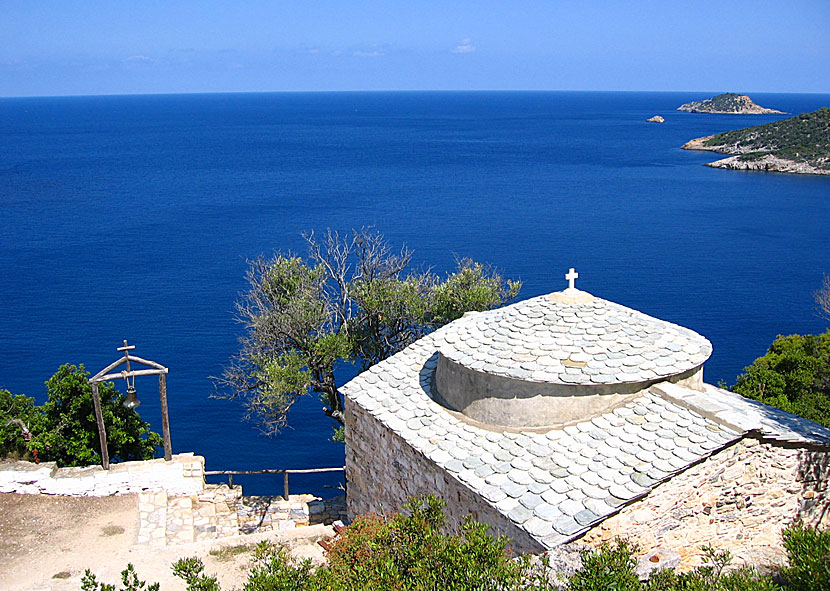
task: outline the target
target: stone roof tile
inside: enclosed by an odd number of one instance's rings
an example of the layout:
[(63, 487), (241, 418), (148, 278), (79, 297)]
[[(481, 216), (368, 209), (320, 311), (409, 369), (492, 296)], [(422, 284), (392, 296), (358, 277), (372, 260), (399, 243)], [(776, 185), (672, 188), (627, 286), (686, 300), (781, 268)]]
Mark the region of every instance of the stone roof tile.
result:
[(565, 384), (600, 384), (639, 382), (672, 375), (695, 368), (705, 361), (711, 353), (711, 344), (705, 338), (690, 330), (646, 315), (624, 306), (585, 294), (590, 299), (578, 302), (556, 301), (549, 296), (539, 296), (502, 308), (481, 313), (472, 313), (448, 325), (441, 351), (447, 358), (466, 367), (491, 374), (531, 381)]

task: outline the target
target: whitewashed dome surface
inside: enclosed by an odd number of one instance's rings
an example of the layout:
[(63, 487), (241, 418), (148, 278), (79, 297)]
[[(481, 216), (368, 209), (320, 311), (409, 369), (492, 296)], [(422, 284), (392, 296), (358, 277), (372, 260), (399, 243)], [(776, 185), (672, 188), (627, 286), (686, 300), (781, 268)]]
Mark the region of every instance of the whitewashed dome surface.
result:
[(450, 324), (444, 334), (446, 342), (439, 350), (442, 356), (470, 370), (525, 381), (569, 385), (602, 385), (646, 382), (674, 376), (699, 367), (711, 356), (712, 346), (707, 339), (693, 331), (575, 289), (532, 298), (500, 309), (469, 315)]

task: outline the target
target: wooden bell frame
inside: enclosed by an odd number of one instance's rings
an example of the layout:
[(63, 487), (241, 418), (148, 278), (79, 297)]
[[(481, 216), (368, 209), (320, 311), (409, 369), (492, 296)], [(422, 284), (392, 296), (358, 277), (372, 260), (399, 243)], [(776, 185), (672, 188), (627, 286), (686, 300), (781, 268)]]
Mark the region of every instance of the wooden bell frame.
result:
[[(162, 417), (164, 456), (165, 461), (172, 461), (172, 448), (170, 434), (166, 385), (166, 376), (170, 370), (160, 364), (131, 354), (129, 353), (136, 347), (130, 345), (124, 340), (124, 345), (116, 350), (124, 352), (124, 357), (112, 363), (93, 376), (89, 380), (92, 390), (93, 400), (101, 448), (101, 460), (103, 469), (109, 469), (109, 459), (106, 433), (101, 406), (98, 388), (98, 383), (121, 378), (130, 383), (128, 379), (136, 376), (151, 375), (159, 375), (159, 389)], [(141, 364), (150, 368), (137, 370), (131, 369), (131, 362)], [(126, 368), (120, 372), (110, 373), (121, 364), (125, 364)]]

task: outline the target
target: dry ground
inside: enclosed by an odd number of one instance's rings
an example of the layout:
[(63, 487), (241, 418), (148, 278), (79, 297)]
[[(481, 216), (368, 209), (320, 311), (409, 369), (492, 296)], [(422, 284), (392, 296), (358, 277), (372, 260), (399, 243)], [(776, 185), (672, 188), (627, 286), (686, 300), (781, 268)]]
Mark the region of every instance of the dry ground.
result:
[(129, 563), (133, 563), (141, 579), (150, 582), (160, 581), (162, 591), (177, 591), (186, 589), (182, 580), (173, 577), (170, 565), (181, 557), (198, 556), (204, 560), (207, 573), (217, 574), (226, 591), (243, 584), (251, 559), (251, 551), (219, 551), (223, 549), (252, 545), (264, 538), (287, 546), (295, 556), (322, 560), (322, 552), (316, 541), (333, 533), (330, 527), (316, 525), (280, 534), (266, 533), (157, 549), (134, 545), (138, 527), (137, 495), (90, 498), (56, 497), (32, 495), (0, 494), (0, 591), (80, 591), (84, 570), (88, 568), (95, 573), (99, 581), (120, 584), (120, 571)]

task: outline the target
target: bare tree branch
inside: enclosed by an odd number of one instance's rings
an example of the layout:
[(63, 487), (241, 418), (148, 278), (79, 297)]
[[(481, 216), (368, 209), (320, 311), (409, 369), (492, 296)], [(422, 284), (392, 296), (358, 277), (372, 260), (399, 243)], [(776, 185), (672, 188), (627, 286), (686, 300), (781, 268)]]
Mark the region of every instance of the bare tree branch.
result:
[(830, 319), (830, 275), (826, 274), (823, 277), (822, 286), (814, 293), (814, 297), (818, 310), (819, 314), (829, 321)]
[(342, 425), (344, 407), (334, 370), (336, 363), (357, 361), (364, 369), (403, 349), (426, 333), (472, 309), (482, 310), (497, 307), (516, 295), (519, 284), (508, 281), (488, 267), (464, 259), (458, 262), (458, 269), (443, 281), (430, 271), (408, 271), (414, 253), (406, 247), (394, 252), (382, 234), (369, 227), (343, 235), (329, 229), (322, 238), (310, 233), (302, 235), (308, 247), (307, 258), (278, 253), (269, 258), (261, 256), (249, 262), (246, 278), (248, 287), (236, 303), (236, 320), (246, 328), (238, 351), (214, 383), (218, 397), (242, 399), (248, 408), (248, 417), (259, 422), (266, 433), (273, 434), (287, 426), (288, 414), (299, 398), (313, 392), (321, 397), (325, 415)]

